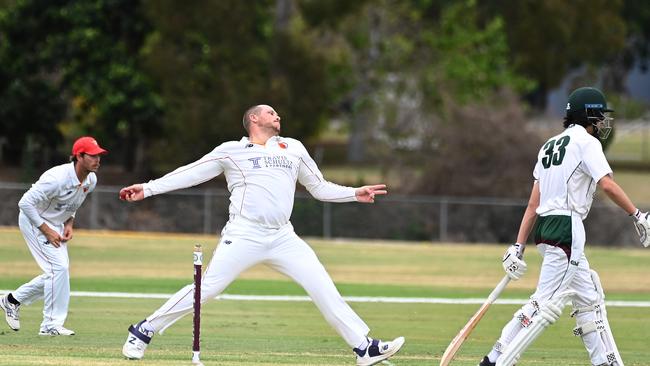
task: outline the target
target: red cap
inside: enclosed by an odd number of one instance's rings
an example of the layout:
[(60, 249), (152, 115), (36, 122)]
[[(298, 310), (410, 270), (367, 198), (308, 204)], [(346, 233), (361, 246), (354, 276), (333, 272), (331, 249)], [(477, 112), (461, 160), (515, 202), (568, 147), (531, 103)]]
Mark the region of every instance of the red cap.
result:
[(72, 155), (76, 155), (81, 153), (85, 153), (91, 155), (96, 155), (103, 154), (107, 153), (107, 150), (103, 149), (97, 142), (94, 138), (88, 136), (84, 136), (76, 140), (72, 148)]

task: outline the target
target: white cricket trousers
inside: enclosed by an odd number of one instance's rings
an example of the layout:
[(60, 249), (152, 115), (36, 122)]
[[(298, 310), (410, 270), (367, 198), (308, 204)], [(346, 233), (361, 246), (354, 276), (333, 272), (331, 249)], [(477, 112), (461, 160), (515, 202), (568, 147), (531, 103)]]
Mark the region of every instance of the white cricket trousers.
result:
[[(66, 242), (63, 242), (59, 249), (48, 243), (46, 238), (21, 211), (19, 215), (19, 227), (30, 251), (43, 273), (20, 287), (11, 294), (22, 304), (28, 305), (37, 300), (44, 298), (43, 319), (41, 326), (42, 331), (53, 327), (63, 326), (67, 316), (70, 296), (69, 269), (69, 260)], [(52, 228), (62, 235), (61, 228)]]
[[(290, 223), (276, 229), (262, 228), (257, 224), (241, 217), (237, 217), (230, 220), (223, 229), (219, 245), (216, 249), (202, 279), (201, 292), (201, 302), (215, 298), (243, 271), (259, 263), (263, 263), (288, 276), (304, 288), (326, 320), (341, 336), (351, 348), (357, 347), (365, 341), (369, 328), (341, 297), (332, 280), (310, 246), (296, 235)], [(183, 316), (191, 312), (193, 308), (193, 285), (188, 285), (176, 293), (160, 308), (146, 319), (154, 329), (161, 333), (168, 327)]]

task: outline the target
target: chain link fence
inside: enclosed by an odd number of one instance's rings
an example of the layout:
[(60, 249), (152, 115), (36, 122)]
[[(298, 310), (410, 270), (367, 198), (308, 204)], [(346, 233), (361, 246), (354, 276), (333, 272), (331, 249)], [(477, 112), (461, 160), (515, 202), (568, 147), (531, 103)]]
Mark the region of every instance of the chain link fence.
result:
[[(390, 195), (382, 198), (372, 205), (353, 203), (334, 204), (317, 201), (306, 193), (300, 192), (296, 195), (291, 221), (297, 233), (302, 236), (330, 238), (353, 238), (416, 241), (500, 243), (509, 243), (515, 240), (519, 224), (526, 205), (526, 200), (510, 199), (415, 196)], [(126, 203), (117, 199), (119, 187), (98, 186), (78, 211), (75, 220), (75, 227), (85, 229), (219, 234), (228, 219), (229, 194), (228, 190), (208, 189), (187, 189), (153, 197), (137, 203)], [(589, 245), (627, 246), (639, 245), (630, 219), (620, 208), (600, 202), (595, 203), (585, 224)], [(0, 200), (4, 201), (0, 219), (0, 226), (17, 226), (18, 208), (17, 203), (30, 185), (24, 184), (0, 183)]]

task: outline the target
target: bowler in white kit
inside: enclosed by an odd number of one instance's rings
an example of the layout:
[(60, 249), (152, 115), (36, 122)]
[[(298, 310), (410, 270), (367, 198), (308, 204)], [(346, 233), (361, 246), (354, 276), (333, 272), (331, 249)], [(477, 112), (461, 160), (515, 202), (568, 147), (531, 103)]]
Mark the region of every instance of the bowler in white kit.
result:
[(36, 183), (24, 194), (19, 202), (19, 227), (32, 255), (41, 269), (43, 273), (0, 299), (0, 308), (4, 309), (6, 322), (15, 332), (20, 329), (19, 308), (40, 299), (44, 299), (43, 318), (38, 335), (47, 336), (64, 336), (75, 335), (74, 331), (63, 327), (67, 316), (70, 296), (68, 242), (73, 238), (73, 225), (76, 211), (95, 188), (97, 181), (96, 173), (99, 168), (101, 156), (108, 152), (99, 145), (94, 138), (85, 136), (76, 140), (72, 149), (71, 162), (54, 167), (44, 172)]
[[(127, 201), (138, 201), (151, 196), (189, 187), (205, 182), (224, 173), (230, 193), (229, 220), (222, 231), (220, 241), (202, 279), (201, 302), (215, 298), (243, 271), (259, 263), (263, 263), (288, 276), (303, 287), (328, 322), (354, 351), (357, 366), (374, 365), (394, 355), (404, 344), (403, 336), (386, 342), (368, 337), (369, 327), (343, 300), (330, 277), (310, 246), (296, 235), (289, 220), (293, 207), (296, 182), (300, 182), (318, 200), (330, 202), (352, 202), (373, 203), (376, 195), (387, 194), (385, 184), (372, 185), (356, 188), (337, 185), (325, 180), (321, 172), (300, 141), (280, 136), (280, 117), (273, 108), (267, 105), (258, 105), (246, 110), (242, 122), (249, 135), (240, 140), (225, 142), (197, 161), (179, 168), (156, 180), (123, 188), (120, 192), (120, 198)], [(155, 312), (131, 327), (122, 351), (128, 359), (141, 359), (154, 334), (160, 333), (193, 309), (193, 285), (188, 285), (175, 294)]]

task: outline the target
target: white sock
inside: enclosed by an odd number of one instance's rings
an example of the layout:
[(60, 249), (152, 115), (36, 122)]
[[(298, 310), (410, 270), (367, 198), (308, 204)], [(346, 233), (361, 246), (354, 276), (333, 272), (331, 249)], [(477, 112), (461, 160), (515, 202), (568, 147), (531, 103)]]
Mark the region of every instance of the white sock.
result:
[(145, 320), (140, 326), (140, 328), (148, 332), (154, 332), (155, 334), (155, 330), (149, 322)]
[(369, 344), (369, 342), (368, 338), (365, 338), (362, 342), (357, 348), (357, 349), (362, 350), (366, 350)]
[(492, 349), (488, 355), (487, 356), (489, 361), (493, 363), (495, 363), (498, 358), (501, 354), (502, 353), (493, 349)]

